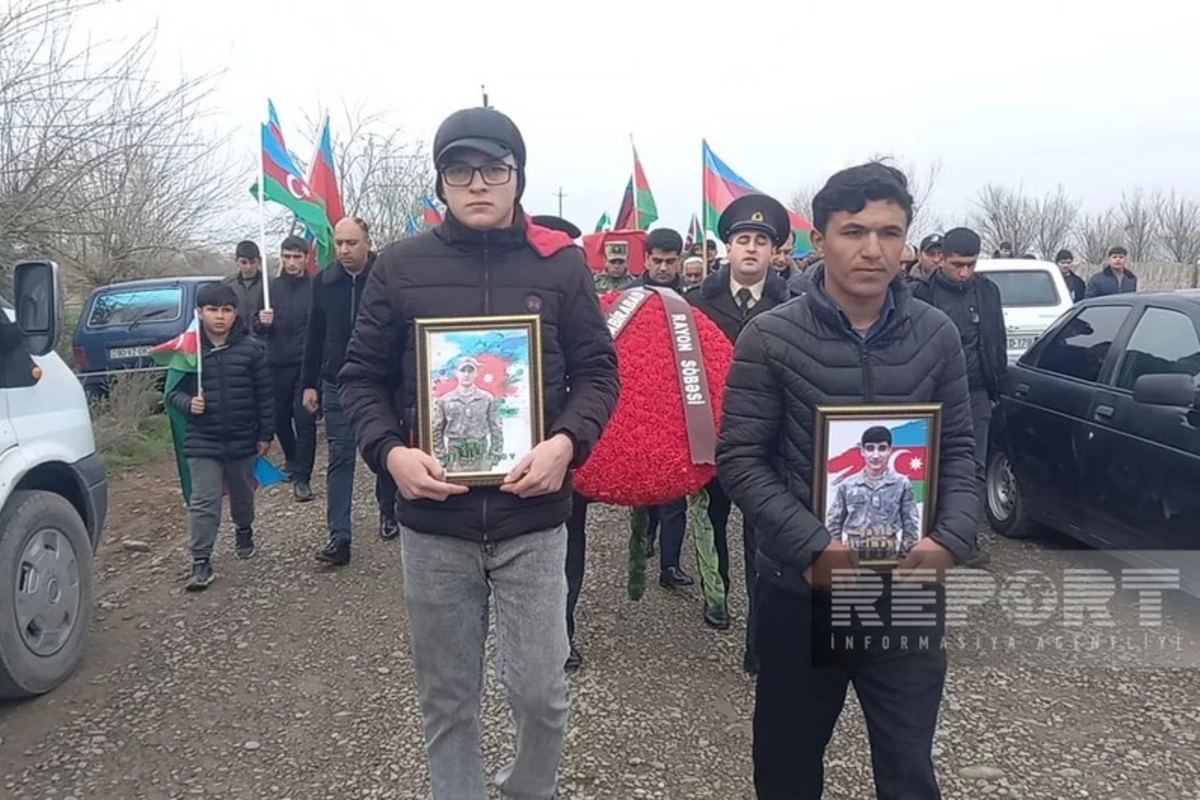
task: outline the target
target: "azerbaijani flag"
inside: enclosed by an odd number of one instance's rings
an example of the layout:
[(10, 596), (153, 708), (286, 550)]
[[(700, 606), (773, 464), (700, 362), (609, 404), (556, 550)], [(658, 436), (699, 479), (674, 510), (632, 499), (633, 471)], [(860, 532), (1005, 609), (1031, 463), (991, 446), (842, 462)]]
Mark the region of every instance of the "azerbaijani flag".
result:
[(595, 232), (602, 232), (610, 230), (612, 227), (612, 222), (608, 213), (604, 212), (596, 223)]
[(635, 147), (633, 147), (633, 172), (616, 219), (615, 229), (620, 230), (648, 230), (651, 224), (658, 220), (657, 207)]
[(430, 227), (437, 226), (443, 222), (443, 215), (428, 195), (423, 197), (423, 207), (422, 211), (423, 217), (423, 222)]
[(410, 214), (407, 219), (405, 231), (406, 237), (411, 237), (417, 235), (420, 231), (419, 224), (415, 216)]
[[(890, 428), (893, 440), (892, 445), (891, 468), (910, 479), (916, 502), (923, 502), (927, 477), (927, 444), (928, 423), (923, 420), (912, 420)], [(835, 486), (865, 468), (866, 464), (858, 443), (830, 459), (827, 465), (828, 474), (832, 475)]]
[[(732, 201), (747, 194), (760, 193), (756, 188), (729, 168), (709, 147), (706, 140), (702, 140), (703, 158), (703, 224), (706, 231), (717, 231), (720, 215)], [(792, 230), (795, 235), (796, 248), (793, 254), (802, 254), (809, 251), (803, 249), (802, 243), (809, 240), (806, 234), (812, 230), (812, 223), (790, 208), (788, 210)]]
[(277, 137), (280, 143), (284, 143), (284, 139), (281, 127), (277, 113), (272, 101), (268, 99), (268, 124), (274, 136)]
[(699, 242), (704, 241), (704, 234), (700, 227), (699, 221), (696, 215), (693, 213), (690, 220), (687, 235), (685, 241), (685, 251), (689, 251)]
[[(338, 182), (332, 148), (329, 117), (326, 116), (321, 135), (309, 171), (308, 184), (316, 200), (324, 209), (324, 216), (331, 234), (337, 223), (346, 216)], [(310, 254), (315, 248), (315, 263), (319, 268), (333, 262), (336, 253), (332, 235), (324, 237), (314, 234), (311, 227), (306, 230), (306, 237), (310, 242)]]
[(151, 356), (156, 363), (167, 368), (164, 390), (164, 407), (167, 413), (181, 489), (185, 503), (190, 501), (191, 485), (190, 472), (184, 452), (187, 424), (186, 415), (166, 400), (170, 394), (187, 375), (198, 373), (201, 349), (200, 322), (198, 314), (194, 311), (192, 321), (186, 330), (172, 339), (155, 346), (151, 351)]

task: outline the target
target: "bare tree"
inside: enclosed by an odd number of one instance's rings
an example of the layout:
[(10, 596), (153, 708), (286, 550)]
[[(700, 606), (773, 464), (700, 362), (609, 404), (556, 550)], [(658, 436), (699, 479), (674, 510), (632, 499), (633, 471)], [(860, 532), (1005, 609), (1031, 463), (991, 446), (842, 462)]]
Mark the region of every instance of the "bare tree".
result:
[(1159, 202), (1158, 197), (1147, 195), (1139, 188), (1135, 188), (1131, 193), (1123, 192), (1120, 204), (1118, 221), (1125, 234), (1125, 243), (1129, 251), (1129, 257), (1134, 262), (1142, 262), (1152, 257), (1158, 234), (1158, 218), (1157, 209)]
[(1055, 191), (1048, 193), (1040, 199), (1031, 201), (1030, 210), (1032, 217), (1032, 242), (1044, 260), (1053, 259), (1060, 250), (1067, 246), (1075, 229), (1079, 214), (1079, 202), (1067, 195), (1063, 186), (1059, 185)]
[(1115, 212), (1110, 210), (1105, 212), (1085, 216), (1080, 223), (1078, 231), (1079, 241), (1083, 256), (1087, 263), (1096, 265), (1104, 263), (1107, 257), (1108, 249), (1115, 245), (1124, 243), (1125, 238)]
[(976, 212), (972, 221), (984, 242), (985, 249), (996, 249), (1002, 241), (1011, 243), (1014, 254), (1021, 254), (1027, 251), (1037, 236), (1036, 212), (1037, 203), (1024, 195), (1020, 189), (1014, 189), (996, 184), (988, 184), (979, 191), (976, 198)]
[(788, 207), (803, 217), (811, 222), (812, 218), (812, 200), (821, 187), (813, 183), (801, 185), (791, 195), (788, 202)]
[(1200, 262), (1200, 204), (1195, 199), (1178, 194), (1173, 189), (1169, 195), (1162, 196), (1157, 207), (1159, 244), (1177, 262), (1188, 265), (1194, 265)]
[(82, 9), (98, 4), (89, 0), (18, 0), (0, 20), (0, 261), (40, 252), (62, 261), (71, 282), (84, 287), (163, 272), (210, 236), (230, 189), (227, 159), (221, 158), (222, 141), (199, 129), (204, 103), (214, 84), (209, 76), (159, 86), (151, 77), (154, 36), (151, 31), (114, 50), (89, 41), (73, 50), (69, 45), (72, 25)]
[[(362, 217), (370, 224), (375, 245), (382, 245), (405, 236), (411, 219), (422, 220), (423, 197), (433, 196), (434, 174), (432, 162), (423, 142), (406, 139), (404, 130), (390, 120), (388, 114), (368, 112), (361, 104), (354, 108), (343, 106), (340, 117), (333, 120), (333, 150), (345, 211), (349, 215)], [(310, 127), (316, 132), (320, 124), (309, 118)], [(318, 119), (325, 118), (323, 112), (318, 114)]]

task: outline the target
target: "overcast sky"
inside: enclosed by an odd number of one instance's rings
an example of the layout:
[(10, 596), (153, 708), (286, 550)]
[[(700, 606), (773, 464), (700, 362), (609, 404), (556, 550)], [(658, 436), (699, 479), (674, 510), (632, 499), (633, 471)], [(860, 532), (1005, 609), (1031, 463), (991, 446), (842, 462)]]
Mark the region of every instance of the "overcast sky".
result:
[(939, 158), (944, 168), (931, 203), (937, 215), (958, 221), (969, 211), (979, 185), (998, 180), (1040, 194), (1061, 182), (1092, 211), (1116, 204), (1123, 189), (1173, 187), (1200, 197), (1200, 5), (1149, 0), (1118, 4), (1017, 0), (984, 4), (927, 0), (903, 2), (627, 2), (391, 2), (375, 0), (205, 0), (201, 2), (126, 0), (90, 17), (101, 35), (130, 35), (156, 23), (163, 76), (224, 70), (213, 123), (232, 133), (252, 163), (268, 97), (274, 100), (289, 142), (302, 139), (304, 113), (344, 102), (390, 113), (410, 137), (430, 141), (441, 118), (459, 108), (480, 103), (480, 83), (486, 83), (491, 104), (510, 115), (521, 128), (529, 151), (526, 209), (554, 214), (561, 185), (566, 216), (588, 231), (603, 211), (615, 215), (631, 169), (630, 134), (634, 137), (664, 224), (683, 229), (700, 202), (702, 136), (725, 162), (759, 188), (784, 200), (799, 186), (821, 182), (834, 170), (885, 151), (922, 167)]

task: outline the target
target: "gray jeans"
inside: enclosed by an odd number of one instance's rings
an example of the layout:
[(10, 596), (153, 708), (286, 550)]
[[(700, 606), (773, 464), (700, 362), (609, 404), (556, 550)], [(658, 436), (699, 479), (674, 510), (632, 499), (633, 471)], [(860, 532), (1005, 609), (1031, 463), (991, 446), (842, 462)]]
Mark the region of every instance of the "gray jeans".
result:
[(569, 653), (566, 626), (567, 583), (564, 568), (567, 539), (565, 525), (499, 542), (478, 543), (402, 529), (402, 560), (412, 651), (419, 692), (434, 800), (486, 800), (480, 717), (490, 600), (495, 603), (499, 677), (506, 689), (516, 731), (516, 759), (501, 770), (494, 780), (507, 797), (523, 800), (549, 800), (555, 797), (569, 714), (568, 688), (563, 665)]
[(205, 458), (187, 458), (191, 479), (191, 494), (189, 509), (193, 561), (200, 561), (210, 559), (219, 530), (224, 490), (228, 487), (230, 503), (230, 515), (237, 528), (251, 528), (255, 518), (255, 493), (253, 485), (255, 457), (227, 461)]

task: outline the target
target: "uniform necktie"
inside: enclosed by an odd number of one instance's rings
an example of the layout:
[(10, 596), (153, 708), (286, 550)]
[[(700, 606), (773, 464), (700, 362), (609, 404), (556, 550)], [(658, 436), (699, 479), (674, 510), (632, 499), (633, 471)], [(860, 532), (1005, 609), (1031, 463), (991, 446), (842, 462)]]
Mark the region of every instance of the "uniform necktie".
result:
[(744, 318), (747, 316), (752, 298), (752, 293), (748, 288), (742, 287), (736, 294), (737, 303), (742, 317)]

